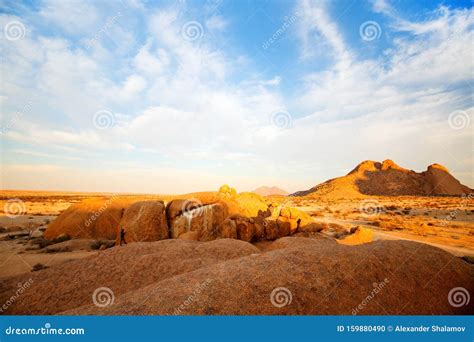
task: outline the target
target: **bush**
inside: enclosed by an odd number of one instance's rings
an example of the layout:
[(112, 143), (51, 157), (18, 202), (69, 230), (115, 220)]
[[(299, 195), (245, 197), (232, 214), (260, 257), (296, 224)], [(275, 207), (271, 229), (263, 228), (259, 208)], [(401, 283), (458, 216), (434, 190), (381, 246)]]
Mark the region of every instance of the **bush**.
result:
[(33, 272), (48, 268), (49, 267), (40, 263), (38, 263), (34, 265), (32, 269)]
[(53, 242), (44, 238), (39, 238), (35, 240), (34, 239), (33, 243), (38, 245), (40, 249), (41, 249), (53, 244)]
[(54, 243), (54, 244), (70, 240), (70, 236), (67, 234), (62, 234), (58, 236), (51, 241)]

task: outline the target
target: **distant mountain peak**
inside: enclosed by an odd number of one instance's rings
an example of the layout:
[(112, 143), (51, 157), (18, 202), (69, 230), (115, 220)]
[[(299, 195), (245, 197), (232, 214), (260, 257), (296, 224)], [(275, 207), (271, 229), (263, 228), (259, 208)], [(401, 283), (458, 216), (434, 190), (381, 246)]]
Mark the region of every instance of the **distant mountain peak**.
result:
[(429, 165), (427, 169), (428, 172), (431, 169), (438, 169), (443, 171), (449, 173), (449, 170), (445, 167), (442, 165), (435, 163), (430, 165)]
[(289, 194), (288, 192), (282, 189), (275, 186), (267, 187), (269, 186), (262, 186), (252, 191), (262, 196), (277, 195), (285, 195), (285, 196)]
[(454, 177), (449, 172), (447, 168), (439, 164), (431, 164), (426, 171), (418, 173), (401, 167), (392, 160), (388, 159), (381, 162), (367, 160), (360, 163), (350, 172), (345, 176), (332, 179), (317, 185), (308, 190), (296, 192), (292, 196), (304, 196), (308, 195), (317, 196), (346, 197), (358, 197), (366, 195), (375, 196), (401, 196), (405, 195), (420, 196), (451, 195), (460, 195), (472, 193), (474, 191), (468, 187), (463, 185)]

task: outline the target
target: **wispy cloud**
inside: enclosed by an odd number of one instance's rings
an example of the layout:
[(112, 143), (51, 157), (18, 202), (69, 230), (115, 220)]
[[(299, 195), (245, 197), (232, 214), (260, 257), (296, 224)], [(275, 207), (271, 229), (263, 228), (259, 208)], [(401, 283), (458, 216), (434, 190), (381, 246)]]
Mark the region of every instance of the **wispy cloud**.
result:
[[(2, 138), (12, 177), (14, 153), (22, 153), (25, 168), (29, 157), (48, 159), (50, 163), (67, 159), (71, 179), (60, 185), (55, 173), (44, 173), (42, 184), (50, 183), (52, 188), (74, 187), (74, 172), (86, 179), (97, 173), (96, 165), (101, 165), (107, 176), (98, 190), (114, 191), (121, 184), (120, 177), (135, 177), (141, 169), (144, 174), (130, 182), (130, 191), (144, 189), (151, 181), (159, 185), (153, 191), (171, 192), (172, 176), (189, 191), (215, 187), (222, 181), (233, 182), (239, 189), (248, 189), (271, 180), (292, 191), (338, 175), (334, 170), (349, 169), (362, 160), (391, 158), (405, 166), (420, 169), (433, 162), (445, 163), (465, 182), (473, 186), (472, 124), (462, 130), (452, 130), (448, 123), (449, 114), (460, 109), (472, 118), (472, 72), (473, 10), (440, 6), (426, 11), (417, 21), (405, 19), (393, 3), (379, 0), (371, 2), (371, 11), (354, 24), (341, 19), (333, 3), (302, 0), (278, 14), (268, 31), (253, 44), (242, 23), (249, 24), (249, 19), (225, 10), (225, 3), (202, 13), (191, 4), (175, 3), (161, 8), (135, 1), (124, 2), (113, 8), (93, 2), (60, 4), (45, 2), (38, 9), (21, 5), (22, 15), (0, 14), (1, 27), (14, 20), (23, 22), (26, 29), (24, 37), (14, 42), (2, 40), (5, 76), (0, 88), (3, 122), (7, 122), (28, 102), (31, 109)], [(261, 51), (261, 41), (272, 34), (274, 26), (292, 13), (298, 14), (291, 28), (271, 47), (279, 53)], [(359, 35), (359, 25), (370, 19), (376, 20), (385, 34), (378, 40), (366, 42)], [(118, 10), (122, 16), (92, 45), (86, 45)], [(112, 124), (100, 130), (93, 120), (101, 110), (111, 114)], [(288, 113), (291, 124), (279, 128), (272, 119), (277, 112)], [(194, 172), (206, 180), (195, 184), (186, 180)], [(26, 176), (8, 184), (31, 186)], [(267, 10), (258, 9), (259, 21), (269, 20)], [(54, 159), (49, 149), (61, 149), (63, 154)], [(82, 157), (76, 171), (69, 164)], [(176, 191), (185, 190), (183, 186), (176, 185)], [(155, 173), (167, 181), (158, 181)]]

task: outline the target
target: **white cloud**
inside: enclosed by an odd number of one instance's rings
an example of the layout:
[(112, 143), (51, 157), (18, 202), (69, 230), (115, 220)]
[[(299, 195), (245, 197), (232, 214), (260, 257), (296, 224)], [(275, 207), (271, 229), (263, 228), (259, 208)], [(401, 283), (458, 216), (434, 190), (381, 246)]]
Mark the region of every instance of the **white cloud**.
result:
[[(279, 138), (288, 151), (278, 151), (283, 155), (290, 155), (297, 145), (303, 151), (309, 150), (323, 160), (333, 161), (338, 160), (349, 166), (365, 159), (380, 160), (390, 158), (402, 164), (423, 170), (425, 166), (434, 162), (445, 163), (468, 184), (474, 184), (474, 175), (464, 172), (473, 168), (465, 160), (473, 160), (471, 127), (467, 127), (461, 132), (452, 130), (448, 123), (448, 115), (455, 110), (463, 110), (471, 116), (473, 111), (471, 93), (462, 83), (472, 80), (472, 65), (473, 17), (473, 10), (450, 10), (443, 8), (437, 11), (439, 17), (426, 22), (405, 24), (403, 31), (413, 35), (394, 40), (394, 48), (387, 50), (383, 59), (375, 60), (362, 60), (345, 43), (324, 7), (302, 0), (299, 8), (306, 8), (306, 20), (300, 22), (302, 35), (303, 53), (314, 40), (309, 40), (312, 30), (317, 30), (333, 50), (328, 52), (330, 57), (336, 50), (341, 58), (335, 61), (331, 68), (306, 76), (306, 88), (301, 96), (295, 100), (301, 111), (310, 114), (304, 118), (293, 121), (295, 128)], [(401, 30), (401, 21), (385, 1), (376, 1), (377, 10), (393, 16), (397, 29)], [(346, 61), (345, 68), (341, 68), (341, 60)]]
[(125, 81), (123, 86), (123, 90), (122, 94), (127, 98), (128, 98), (144, 90), (147, 85), (147, 84), (146, 80), (142, 77), (137, 75), (130, 75)]
[(281, 77), (279, 76), (275, 76), (274, 78), (267, 80), (266, 80), (259, 82), (263, 85), (276, 86), (280, 85), (281, 81)]
[(395, 11), (388, 0), (372, 0), (372, 5), (373, 11), (377, 13), (381, 13), (386, 15), (393, 16), (395, 12)]
[(166, 71), (170, 64), (170, 58), (167, 52), (163, 49), (158, 49), (152, 52), (151, 49), (152, 41), (148, 40), (146, 44), (142, 47), (134, 58), (133, 62), (135, 67), (142, 72), (147, 75), (153, 75), (155, 76), (162, 73)]
[[(101, 191), (114, 191), (126, 184), (122, 191), (177, 192), (213, 189), (223, 182), (229, 182), (241, 189), (251, 189), (263, 183), (276, 184), (292, 192), (338, 175), (341, 169), (349, 170), (361, 160), (390, 158), (407, 167), (419, 170), (434, 162), (443, 163), (465, 182), (474, 186), (472, 171), (472, 126), (460, 131), (451, 130), (447, 121), (449, 113), (459, 109), (473, 115), (470, 93), (460, 83), (472, 80), (472, 39), (472, 10), (439, 10), (438, 16), (422, 22), (402, 21), (387, 2), (375, 1), (378, 12), (391, 13), (392, 26), (399, 34), (378, 60), (364, 60), (353, 49), (332, 17), (327, 4), (302, 0), (298, 5), (298, 28), (302, 57), (323, 58), (332, 63), (326, 69), (305, 73), (302, 83), (285, 75), (285, 83), (294, 83), (294, 94), (281, 94), (281, 76), (264, 76), (252, 68), (252, 56), (233, 55), (222, 47), (209, 31), (228, 29), (224, 18), (215, 16), (203, 21), (202, 37), (192, 41), (182, 38), (182, 26), (194, 18), (177, 9), (143, 10), (143, 4), (137, 2), (134, 8), (143, 13), (140, 35), (131, 34), (119, 52), (100, 41), (89, 50), (73, 44), (68, 39), (29, 35), (14, 45), (5, 45), (5, 81), (0, 84), (2, 105), (11, 116), (22, 107), (26, 97), (32, 102), (31, 110), (4, 136), (12, 145), (16, 143), (31, 147), (13, 147), (18, 151), (31, 151), (37, 157), (49, 157), (51, 148), (65, 151), (64, 156), (82, 159), (65, 179), (57, 176), (67, 169), (45, 168), (38, 183), (44, 188), (50, 182), (52, 188), (86, 190), (91, 183), (101, 184)], [(11, 164), (3, 177), (10, 187), (34, 187), (25, 170)], [(91, 119), (99, 109), (114, 113), (115, 125), (105, 130), (98, 130)], [(271, 113), (287, 108), (293, 120), (290, 129), (279, 129), (271, 124)], [(94, 7), (92, 19), (82, 18), (76, 29), (91, 38), (86, 21), (105, 16)], [(48, 15), (44, 13), (48, 5), (41, 12), (58, 26), (66, 25), (58, 16), (64, 5)], [(305, 70), (307, 59), (302, 60), (301, 70)], [(44, 169), (32, 167), (27, 170), (36, 172)]]
[[(324, 50), (321, 42), (325, 41), (332, 51), (332, 56), (338, 60), (338, 67), (342, 69), (347, 68), (352, 60), (352, 56), (346, 48), (346, 44), (343, 37), (339, 31), (335, 22), (329, 17), (327, 3), (322, 1), (318, 2), (314, 2), (309, 0), (300, 0), (297, 9), (300, 35), (303, 46), (302, 53), (305, 58), (314, 56), (316, 50)], [(322, 38), (321, 41), (318, 37)]]
[(58, 26), (68, 33), (81, 34), (94, 32), (98, 26), (100, 18), (95, 6), (88, 1), (65, 1), (45, 0), (42, 4), (41, 10), (39, 11), (39, 15), (51, 23)]
[(228, 22), (222, 17), (217, 15), (215, 15), (206, 20), (205, 24), (208, 30), (212, 32), (221, 31), (225, 29), (228, 25)]

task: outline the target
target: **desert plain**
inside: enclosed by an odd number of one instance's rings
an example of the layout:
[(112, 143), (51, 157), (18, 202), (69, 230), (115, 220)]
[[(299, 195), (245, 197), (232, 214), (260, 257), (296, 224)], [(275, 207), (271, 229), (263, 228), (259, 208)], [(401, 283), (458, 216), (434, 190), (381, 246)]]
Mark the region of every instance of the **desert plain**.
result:
[(422, 173), (406, 170), (389, 160), (382, 163), (369, 161), (363, 162), (346, 175), (290, 195), (240, 192), (226, 184), (215, 191), (174, 195), (1, 190), (0, 195), (0, 295), (2, 314), (151, 314), (177, 315), (252, 314), (470, 314), (474, 312), (470, 296), (474, 289), (474, 205), (472, 189), (462, 185), (442, 166), (435, 164)]

